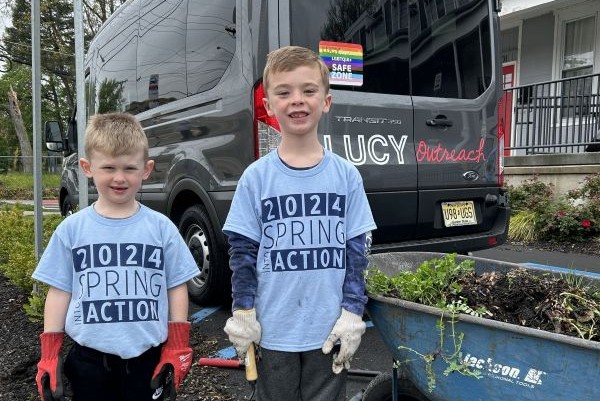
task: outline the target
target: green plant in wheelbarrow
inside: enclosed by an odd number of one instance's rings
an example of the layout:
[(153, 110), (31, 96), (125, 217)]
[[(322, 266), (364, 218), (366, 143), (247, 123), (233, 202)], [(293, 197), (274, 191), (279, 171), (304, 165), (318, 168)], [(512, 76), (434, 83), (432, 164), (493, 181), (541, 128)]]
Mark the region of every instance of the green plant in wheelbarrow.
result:
[[(401, 320), (410, 316), (422, 323), (425, 312), (432, 316), (430, 307), (428, 312), (401, 305), (381, 307), (381, 301), (370, 300), (369, 312), (386, 313), (386, 326), (391, 320), (396, 322), (382, 329), (382, 336), (396, 336), (394, 347), (409, 352), (397, 352), (395, 357), (401, 365), (421, 359), (424, 364), (427, 387), (431, 393), (436, 386), (436, 379), (433, 367), (435, 361), (442, 361), (445, 369), (435, 370), (449, 376), (453, 372), (463, 376), (480, 378), (483, 373), (488, 379), (499, 368), (489, 362), (489, 366), (471, 355), (473, 342), (483, 341), (480, 337), (466, 337), (474, 335), (473, 329), (463, 334), (462, 327), (479, 327), (480, 323), (474, 322), (464, 323), (461, 314), (471, 316), (475, 319), (485, 318), (520, 326), (576, 337), (585, 340), (600, 341), (600, 299), (597, 280), (584, 279), (577, 273), (554, 274), (542, 269), (531, 269), (499, 262), (450, 254), (430, 254), (442, 256), (423, 260), (425, 253), (397, 253), (386, 255), (376, 255), (371, 260), (371, 267), (366, 273), (367, 290), (371, 298), (391, 300), (389, 305), (407, 301), (436, 308), (438, 317), (429, 325), (431, 333), (421, 325), (417, 341), (410, 346), (403, 345), (406, 339), (398, 334), (406, 323)], [(463, 343), (468, 338), (472, 348), (463, 352)], [(372, 315), (376, 327), (378, 326), (376, 316)], [(416, 359), (410, 359), (410, 354), (418, 355)], [(477, 269), (472, 268), (477, 260)]]
[(376, 267), (368, 269), (365, 273), (367, 280), (367, 293), (403, 299), (409, 301), (442, 308), (448, 303), (450, 296), (460, 293), (459, 279), (473, 272), (473, 261), (465, 260), (459, 263), (456, 262), (456, 254), (450, 254), (446, 256), (425, 261), (414, 271), (402, 271), (394, 276), (387, 276)]
[[(434, 390), (436, 383), (436, 379), (432, 366), (435, 359), (440, 357), (447, 365), (443, 375), (448, 375), (453, 372), (472, 377), (479, 378), (480, 372), (470, 367), (464, 362), (461, 349), (464, 333), (456, 333), (455, 328), (455, 316), (459, 313), (464, 313), (480, 317), (489, 312), (484, 308), (473, 309), (467, 304), (465, 299), (459, 296), (462, 287), (459, 283), (462, 278), (473, 273), (473, 261), (467, 260), (457, 263), (455, 254), (449, 254), (444, 257), (425, 261), (414, 271), (403, 271), (394, 276), (387, 276), (375, 267), (366, 271), (367, 287), (367, 293), (402, 299), (426, 305), (438, 307), (444, 311), (436, 326), (440, 342), (437, 350), (425, 354), (408, 347), (399, 347), (415, 354), (424, 361), (426, 366), (429, 391)], [(446, 316), (450, 324), (450, 336), (452, 340), (451, 350), (447, 351), (444, 342), (446, 326), (446, 320)], [(408, 361), (396, 361), (396, 365), (412, 362)]]

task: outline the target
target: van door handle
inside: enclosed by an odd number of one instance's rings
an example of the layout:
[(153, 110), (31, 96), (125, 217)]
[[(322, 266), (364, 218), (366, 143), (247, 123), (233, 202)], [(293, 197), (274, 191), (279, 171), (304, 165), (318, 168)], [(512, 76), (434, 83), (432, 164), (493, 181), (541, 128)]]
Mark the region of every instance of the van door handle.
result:
[(426, 125), (434, 127), (450, 127), (454, 126), (452, 121), (445, 118), (436, 118), (432, 119), (426, 120)]

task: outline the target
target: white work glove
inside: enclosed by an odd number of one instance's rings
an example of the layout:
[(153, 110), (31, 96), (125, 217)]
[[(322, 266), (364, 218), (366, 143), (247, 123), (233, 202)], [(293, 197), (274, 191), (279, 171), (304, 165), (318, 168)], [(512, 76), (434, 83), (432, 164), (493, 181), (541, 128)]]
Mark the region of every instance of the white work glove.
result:
[(224, 331), (229, 335), (229, 339), (235, 347), (238, 357), (242, 360), (244, 360), (247, 351), (252, 343), (259, 343), (261, 336), (261, 327), (259, 323), (256, 319), (256, 312), (254, 308), (247, 310), (237, 310), (233, 311), (233, 316), (228, 319), (225, 326)]
[(362, 336), (366, 330), (366, 326), (361, 317), (342, 308), (340, 316), (336, 322), (330, 334), (322, 347), (323, 354), (329, 354), (338, 339), (340, 342), (340, 349), (337, 355), (334, 355), (332, 369), (335, 374), (339, 374), (344, 368), (349, 369), (351, 359), (358, 348), (360, 344)]

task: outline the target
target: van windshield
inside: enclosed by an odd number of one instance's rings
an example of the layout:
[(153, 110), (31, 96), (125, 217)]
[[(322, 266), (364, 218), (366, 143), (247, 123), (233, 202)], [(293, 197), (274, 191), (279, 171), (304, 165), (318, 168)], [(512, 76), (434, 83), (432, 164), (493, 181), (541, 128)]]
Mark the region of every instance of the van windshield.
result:
[(436, 0), (306, 0), (290, 2), (291, 44), (308, 47), (318, 52), (320, 41), (339, 43), (341, 47), (352, 44), (361, 46), (362, 61), (355, 70), (357, 78), (354, 83), (333, 83), (332, 88), (337, 89), (388, 94), (472, 99), (481, 95), (491, 83), (493, 46), (490, 35), (489, 5), (487, 0), (456, 0), (452, 1)]

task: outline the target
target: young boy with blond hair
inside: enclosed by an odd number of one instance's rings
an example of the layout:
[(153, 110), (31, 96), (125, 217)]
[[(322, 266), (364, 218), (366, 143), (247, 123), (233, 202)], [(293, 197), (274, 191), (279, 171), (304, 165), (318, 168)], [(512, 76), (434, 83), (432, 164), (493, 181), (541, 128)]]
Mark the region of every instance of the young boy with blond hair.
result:
[(141, 401), (172, 399), (191, 366), (192, 350), (189, 345), (188, 299), (186, 282), (199, 273), (196, 263), (173, 223), (164, 216), (138, 203), (135, 197), (145, 179), (150, 175), (154, 162), (148, 159), (148, 142), (142, 127), (133, 115), (122, 113), (92, 115), (86, 130), (85, 143), (86, 158), (80, 158), (80, 165), (86, 177), (93, 179), (98, 195), (97, 202), (64, 219), (54, 232), (32, 277), (49, 286), (44, 313), (44, 330), (41, 336), (41, 355), (36, 380), (41, 399), (45, 401), (64, 399), (61, 352), (65, 333), (73, 339), (73, 345), (65, 358), (64, 371), (72, 387), (74, 401)]
[[(367, 233), (376, 228), (358, 170), (346, 160), (323, 148), (317, 136), (318, 124), (322, 114), (329, 111), (332, 101), (329, 91), (329, 71), (316, 52), (302, 47), (289, 46), (269, 53), (263, 76), (264, 104), (269, 116), (276, 117), (281, 129), (281, 142), (277, 149), (250, 165), (241, 176), (224, 228), (230, 245), (230, 267), (232, 271), (233, 316), (226, 323), (225, 330), (241, 358), (253, 344), (259, 344), (261, 357), (258, 362), (257, 400), (262, 401), (321, 401), (345, 400), (346, 370), (366, 328), (362, 318), (366, 299), (363, 272), (367, 265)], [(331, 352), (339, 340), (339, 350)]]

